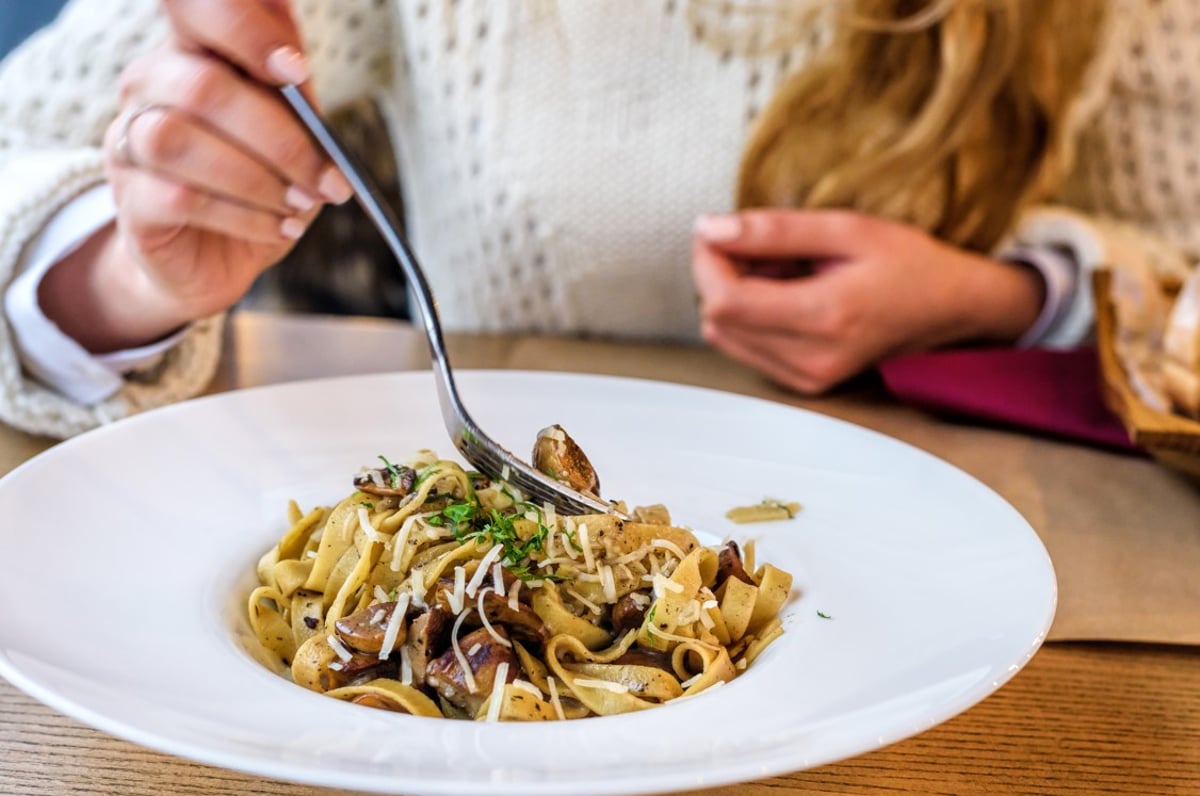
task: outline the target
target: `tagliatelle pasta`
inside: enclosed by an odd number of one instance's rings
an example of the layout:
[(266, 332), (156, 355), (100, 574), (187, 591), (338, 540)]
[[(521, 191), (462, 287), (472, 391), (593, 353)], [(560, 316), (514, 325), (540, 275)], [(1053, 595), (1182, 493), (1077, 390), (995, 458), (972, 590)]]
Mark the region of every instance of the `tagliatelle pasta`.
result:
[(493, 721), (566, 719), (637, 711), (703, 692), (733, 678), (783, 632), (778, 613), (790, 593), (792, 576), (766, 563), (749, 573), (734, 542), (718, 548), (703, 547), (688, 529), (673, 526), (663, 506), (634, 510), (631, 521), (608, 515), (568, 516), (529, 502), (515, 490), (425, 451), (404, 465), (385, 464), (355, 477), (355, 491), (333, 507), (302, 512), (294, 502), (288, 506), (289, 529), (257, 565), (259, 585), (249, 597), (248, 619), (268, 658), (299, 685), (359, 704), (416, 715)]

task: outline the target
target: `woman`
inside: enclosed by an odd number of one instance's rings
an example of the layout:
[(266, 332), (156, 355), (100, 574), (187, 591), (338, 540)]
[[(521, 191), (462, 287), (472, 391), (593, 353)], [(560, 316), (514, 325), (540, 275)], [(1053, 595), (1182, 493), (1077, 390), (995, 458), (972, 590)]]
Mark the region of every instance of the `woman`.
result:
[[(327, 110), (364, 93), (378, 96), (395, 136), (411, 232), (451, 329), (526, 330), (688, 340), (698, 337), (799, 391), (821, 391), (892, 353), (968, 341), (1071, 344), (1087, 332), (1087, 291), (1079, 271), (1101, 262), (1179, 272), (1199, 242), (1191, 228), (1200, 176), (1188, 168), (1156, 168), (1156, 157), (1185, 158), (1178, 134), (1192, 131), (1192, 106), (1149, 107), (1176, 87), (1174, 65), (1150, 70), (1140, 93), (1116, 90), (1152, 56), (1183, 44), (1200, 15), (1186, 1), (1050, 3), (1033, 0), (861, 0), (851, 5), (699, 0), (475, 3), (462, 0), (296, 0), (127, 0), (104, 9), (75, 2), (51, 30), (5, 63), (0, 79), (3, 184), (22, 186), (0, 201), (0, 271), (13, 340), (0, 340), (0, 418), (30, 430), (61, 435), (199, 391), (215, 367), (220, 314), (291, 247), (324, 203), (347, 201), (350, 193), (278, 99), (274, 85), (308, 81)], [(1072, 203), (1080, 213), (1043, 207), (1051, 200)]]

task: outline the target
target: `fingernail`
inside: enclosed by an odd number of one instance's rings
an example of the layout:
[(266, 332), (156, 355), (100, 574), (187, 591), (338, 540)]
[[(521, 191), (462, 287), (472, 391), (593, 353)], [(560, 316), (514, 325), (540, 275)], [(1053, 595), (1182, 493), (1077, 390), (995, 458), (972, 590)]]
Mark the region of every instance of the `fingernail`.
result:
[(320, 193), (335, 204), (343, 204), (353, 196), (353, 190), (339, 170), (333, 166), (328, 166), (321, 175), (318, 185)]
[(290, 207), (302, 213), (307, 213), (317, 206), (319, 200), (314, 197), (306, 190), (300, 186), (292, 185), (285, 191), (284, 201)]
[(267, 71), (275, 78), (283, 83), (300, 84), (307, 82), (312, 76), (307, 58), (295, 48), (289, 45), (284, 45), (275, 50), (267, 57), (266, 64)]
[(736, 239), (740, 236), (742, 229), (742, 221), (737, 215), (704, 215), (697, 218), (695, 224), (695, 231), (703, 237), (711, 241), (728, 241)]
[(285, 219), (281, 222), (280, 229), (281, 234), (286, 238), (292, 240), (297, 240), (302, 237), (307, 228), (304, 222), (296, 218), (290, 217)]

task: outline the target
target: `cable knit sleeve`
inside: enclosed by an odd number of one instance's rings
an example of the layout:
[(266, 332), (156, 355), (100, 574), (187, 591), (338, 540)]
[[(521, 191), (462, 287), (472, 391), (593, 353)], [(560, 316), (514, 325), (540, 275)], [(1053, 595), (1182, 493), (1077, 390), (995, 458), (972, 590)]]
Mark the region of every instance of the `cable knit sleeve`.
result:
[[(24, 249), (63, 206), (104, 179), (100, 143), (118, 108), (118, 78), (126, 63), (165, 40), (168, 31), (156, 0), (120, 0), (105, 3), (71, 0), (57, 20), (0, 63), (0, 201), (0, 293), (13, 281)], [(198, 321), (152, 372), (132, 375), (114, 396), (94, 406), (83, 407), (41, 384), (22, 370), (8, 323), (0, 324), (0, 421), (37, 434), (65, 437), (142, 410), (194, 396), (203, 390), (215, 371), (220, 351), (222, 320), (220, 316)], [(302, 0), (295, 7), (312, 57), (317, 90), (327, 109), (380, 89), (390, 75), (390, 3), (379, 0), (340, 0), (336, 3)]]
[(1091, 273), (1100, 268), (1117, 268), (1128, 277), (1146, 285), (1162, 282), (1181, 282), (1190, 270), (1188, 256), (1178, 247), (1133, 224), (1109, 217), (1083, 213), (1076, 209), (1054, 206), (1042, 206), (1029, 209), (1019, 222), (1010, 245), (1065, 251), (1081, 270), (1075, 291), (1061, 311), (1053, 338), (1042, 343), (1051, 347), (1069, 347), (1085, 341), (1090, 335), (1095, 317), (1095, 310), (1091, 287)]

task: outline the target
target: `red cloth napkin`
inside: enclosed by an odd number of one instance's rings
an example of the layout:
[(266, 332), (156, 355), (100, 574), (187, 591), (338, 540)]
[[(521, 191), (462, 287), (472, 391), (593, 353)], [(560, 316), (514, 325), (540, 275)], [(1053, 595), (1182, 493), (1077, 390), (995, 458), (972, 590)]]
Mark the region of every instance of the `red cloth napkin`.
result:
[(1104, 405), (1101, 390), (1101, 377), (1094, 347), (1063, 351), (1035, 349), (976, 349), (935, 352), (897, 358), (881, 364), (879, 370), (888, 389), (901, 400), (934, 412), (978, 419), (1031, 430), (1121, 451), (1136, 451), (1121, 423)]

